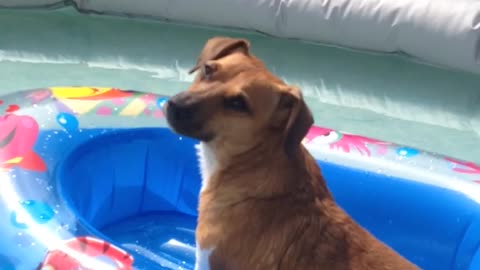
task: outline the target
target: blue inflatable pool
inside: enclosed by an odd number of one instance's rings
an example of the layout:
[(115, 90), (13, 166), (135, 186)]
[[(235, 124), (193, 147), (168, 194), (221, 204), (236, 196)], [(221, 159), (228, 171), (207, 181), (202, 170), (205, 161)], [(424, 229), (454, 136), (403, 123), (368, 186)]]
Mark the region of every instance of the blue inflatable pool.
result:
[[(21, 92), (0, 98), (0, 211), (0, 270), (41, 269), (45, 270), (76, 269), (193, 269), (195, 254), (194, 236), (200, 180), (194, 148), (195, 140), (173, 134), (168, 128), (160, 107), (167, 97), (147, 93), (109, 88), (75, 87), (60, 87)], [(368, 138), (314, 126), (303, 142), (316, 158), (337, 201), (350, 215), (375, 235), (424, 269), (455, 269), (480, 270), (480, 165)]]

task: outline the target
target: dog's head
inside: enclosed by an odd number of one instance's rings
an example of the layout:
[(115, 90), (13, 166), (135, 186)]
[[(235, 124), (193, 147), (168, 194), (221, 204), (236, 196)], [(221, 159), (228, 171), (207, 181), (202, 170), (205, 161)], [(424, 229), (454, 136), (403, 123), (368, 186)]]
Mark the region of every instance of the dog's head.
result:
[(250, 53), (250, 46), (248, 40), (222, 37), (216, 37), (207, 41), (195, 65), (189, 73), (198, 72), (196, 78), (188, 90), (171, 97), (164, 108), (168, 122), (175, 132), (206, 142), (215, 142), (223, 148), (228, 148), (230, 152), (240, 153), (267, 141), (282, 143), (287, 155), (293, 155), (299, 147), (301, 141), (313, 123), (313, 116), (306, 105), (298, 88), (287, 85), (281, 80), (269, 72), (261, 61)]

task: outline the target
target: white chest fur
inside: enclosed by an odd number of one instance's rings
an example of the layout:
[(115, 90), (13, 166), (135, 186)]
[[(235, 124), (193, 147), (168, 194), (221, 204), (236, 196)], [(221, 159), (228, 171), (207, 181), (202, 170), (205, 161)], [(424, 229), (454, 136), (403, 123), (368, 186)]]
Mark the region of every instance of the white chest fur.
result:
[(197, 153), (199, 164), (202, 181), (201, 190), (202, 191), (207, 187), (209, 178), (210, 178), (212, 174), (216, 169), (218, 164), (213, 152), (210, 148), (209, 146), (202, 142), (195, 146)]
[[(212, 150), (211, 150), (209, 146), (201, 142), (195, 146), (197, 153), (200, 170), (202, 180), (200, 193), (207, 188), (209, 179), (218, 165), (217, 161)], [(201, 249), (197, 242), (196, 249), (196, 259), (195, 266), (194, 270), (210, 270), (209, 258), (214, 248), (205, 249)]]
[(194, 270), (210, 270), (209, 258), (213, 250), (214, 249), (203, 249), (205, 250), (199, 249), (197, 246), (196, 253), (196, 258)]

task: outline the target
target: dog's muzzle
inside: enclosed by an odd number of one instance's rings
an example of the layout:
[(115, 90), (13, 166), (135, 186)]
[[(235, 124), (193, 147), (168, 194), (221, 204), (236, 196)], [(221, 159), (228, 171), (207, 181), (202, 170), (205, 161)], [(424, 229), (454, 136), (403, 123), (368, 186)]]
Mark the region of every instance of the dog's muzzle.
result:
[(183, 106), (179, 104), (172, 100), (169, 100), (167, 104), (166, 105), (166, 112), (168, 120), (172, 123), (185, 122), (191, 121), (193, 117), (194, 113), (194, 109), (189, 106)]
[(199, 99), (190, 93), (186, 92), (181, 93), (171, 97), (163, 109), (170, 127), (178, 133), (202, 140), (207, 141), (213, 138), (212, 134), (203, 131), (201, 117), (199, 117), (200, 105)]
[(183, 92), (178, 94), (171, 97), (166, 104), (164, 109), (168, 120), (170, 124), (174, 125), (179, 124), (188, 124), (194, 120), (196, 112), (199, 106), (198, 102), (195, 101), (195, 97), (193, 97), (189, 92)]

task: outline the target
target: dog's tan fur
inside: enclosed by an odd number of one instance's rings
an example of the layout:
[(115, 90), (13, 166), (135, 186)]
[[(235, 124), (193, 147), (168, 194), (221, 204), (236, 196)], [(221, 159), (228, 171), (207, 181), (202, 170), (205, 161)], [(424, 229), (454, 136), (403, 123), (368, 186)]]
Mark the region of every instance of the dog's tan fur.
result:
[[(250, 53), (250, 46), (247, 40), (222, 37), (214, 37), (207, 42), (192, 71), (200, 71), (189, 90), (171, 98), (172, 102), (184, 103), (196, 113), (186, 121), (175, 120), (167, 107), (166, 112), (170, 125), (176, 132), (201, 140), (215, 158), (216, 165), (204, 181), (208, 181), (200, 196), (198, 226), (196, 231), (197, 245), (204, 250), (212, 250), (208, 260), (211, 270), (319, 269), (332, 270), (385, 270), (392, 269), (405, 270), (419, 269), (374, 237), (351, 219), (335, 202), (314, 159), (300, 142), (313, 123), (313, 118), (298, 88), (288, 85), (268, 71), (262, 62)], [(242, 95), (249, 108), (246, 112), (232, 110), (225, 106), (225, 98)]]

